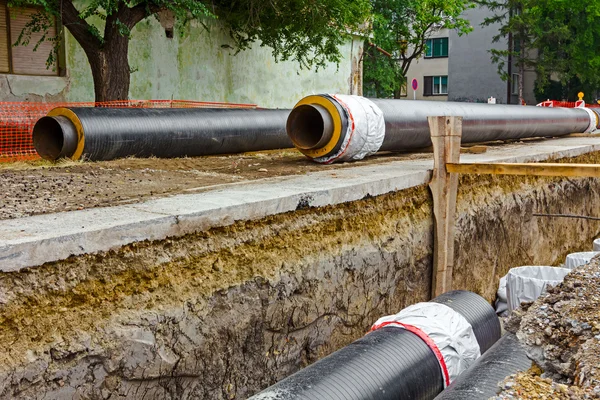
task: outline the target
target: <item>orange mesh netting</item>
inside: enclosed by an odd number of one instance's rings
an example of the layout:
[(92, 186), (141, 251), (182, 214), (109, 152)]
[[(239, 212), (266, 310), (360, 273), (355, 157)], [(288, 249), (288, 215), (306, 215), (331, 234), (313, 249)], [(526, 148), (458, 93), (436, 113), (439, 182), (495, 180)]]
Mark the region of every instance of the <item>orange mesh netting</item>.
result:
[[(578, 102), (559, 101), (555, 100), (548, 100), (538, 104), (538, 106), (547, 107), (556, 107), (571, 108), (575, 108), (579, 106)], [(584, 106), (588, 108), (600, 108), (600, 104), (588, 104), (587, 102)]]
[(51, 110), (58, 107), (95, 107), (134, 108), (257, 108), (255, 104), (244, 104), (174, 100), (128, 100), (124, 101), (117, 101), (97, 103), (92, 102), (78, 103), (44, 103), (22, 102), (0, 102), (0, 162), (22, 161), (40, 158), (33, 147), (32, 136), (33, 127), (37, 121)]

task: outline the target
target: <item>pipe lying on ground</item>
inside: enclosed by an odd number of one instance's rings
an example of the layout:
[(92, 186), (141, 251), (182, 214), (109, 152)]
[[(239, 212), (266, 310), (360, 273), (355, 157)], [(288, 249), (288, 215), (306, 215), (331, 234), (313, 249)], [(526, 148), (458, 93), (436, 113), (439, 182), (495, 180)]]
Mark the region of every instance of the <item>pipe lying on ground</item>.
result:
[(155, 156), (161, 158), (236, 153), (294, 147), (285, 132), (285, 123), (290, 110), (220, 109), (177, 109), (73, 108), (56, 108), (37, 122), (33, 130), (33, 140), (36, 150), (41, 157), (51, 160), (62, 158), (97, 160), (109, 160), (128, 156), (145, 157)]
[(434, 399), (437, 400), (477, 400), (488, 399), (497, 395), (500, 390), (498, 384), (507, 377), (520, 371), (527, 371), (532, 365), (531, 360), (527, 357), (527, 353), (525, 348), (518, 340), (515, 335), (509, 333), (505, 335), (467, 370), (462, 374), (445, 390)]
[(537, 137), (546, 137), (591, 132), (597, 129), (600, 123), (599, 114), (588, 108), (552, 108), (449, 102), (367, 99), (359, 96), (339, 95), (314, 95), (302, 99), (291, 112), (287, 122), (287, 132), (295, 146), (308, 157), (320, 163), (328, 163), (361, 159), (378, 151), (405, 151), (431, 146), (430, 134), (427, 116), (463, 116), (462, 143), (468, 143)]
[(430, 302), (417, 304), (402, 310), (399, 314), (382, 318), (375, 323), (371, 332), (362, 338), (274, 385), (250, 399), (255, 400), (277, 399), (282, 400), (332, 400), (336, 399), (353, 400), (432, 399), (447, 386), (500, 338), (500, 325), (493, 309), (483, 298), (471, 292), (453, 291), (438, 297)]

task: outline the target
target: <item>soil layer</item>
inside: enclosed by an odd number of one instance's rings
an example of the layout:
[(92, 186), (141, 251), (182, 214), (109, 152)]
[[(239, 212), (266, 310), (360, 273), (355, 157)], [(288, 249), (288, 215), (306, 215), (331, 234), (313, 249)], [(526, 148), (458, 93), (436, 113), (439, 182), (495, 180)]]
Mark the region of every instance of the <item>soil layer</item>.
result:
[[(14, 273), (0, 273), (0, 398), (5, 399), (204, 399), (243, 399), (360, 337), (379, 316), (395, 313), (410, 304), (430, 299), (433, 240), (432, 204), (428, 188), (421, 187), (330, 207), (304, 209), (255, 221), (239, 221), (230, 226), (161, 241), (136, 243), (108, 253), (80, 256)], [(594, 214), (600, 201), (600, 181), (592, 179), (564, 179), (492, 177), (463, 177), (459, 193), (454, 288), (476, 291), (491, 300), (498, 280), (511, 267), (527, 264), (556, 264), (600, 234), (600, 223), (531, 217), (532, 212)], [(600, 154), (592, 154), (568, 160), (574, 162), (599, 162)]]

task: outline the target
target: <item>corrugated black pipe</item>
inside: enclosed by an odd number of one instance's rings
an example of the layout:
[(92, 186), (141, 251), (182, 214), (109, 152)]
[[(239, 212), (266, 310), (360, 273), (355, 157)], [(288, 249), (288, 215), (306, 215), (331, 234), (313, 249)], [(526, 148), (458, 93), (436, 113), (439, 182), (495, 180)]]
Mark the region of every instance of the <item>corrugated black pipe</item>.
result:
[(507, 377), (519, 371), (527, 371), (531, 366), (531, 361), (527, 356), (525, 347), (521, 344), (513, 334), (506, 334), (468, 369), (462, 374), (445, 390), (434, 400), (477, 400), (488, 399), (497, 395), (500, 390), (498, 384)]
[(163, 158), (234, 153), (294, 147), (286, 134), (285, 126), (290, 110), (240, 109), (203, 109), (91, 108), (57, 108), (39, 120), (34, 127), (33, 140), (36, 150), (41, 157), (52, 160), (63, 158), (98, 160), (108, 160), (130, 156), (143, 157), (153, 156)]
[[(389, 400), (405, 399), (418, 400), (432, 399), (443, 390), (443, 378), (437, 358), (425, 342), (413, 333), (403, 329), (391, 327), (385, 327), (374, 331), (338, 351), (281, 381), (251, 398), (253, 400), (364, 400), (368, 399)], [(482, 353), (500, 338), (500, 325), (494, 310), (486, 300), (474, 293), (463, 291), (452, 291), (432, 300), (443, 304), (462, 314), (473, 327)]]

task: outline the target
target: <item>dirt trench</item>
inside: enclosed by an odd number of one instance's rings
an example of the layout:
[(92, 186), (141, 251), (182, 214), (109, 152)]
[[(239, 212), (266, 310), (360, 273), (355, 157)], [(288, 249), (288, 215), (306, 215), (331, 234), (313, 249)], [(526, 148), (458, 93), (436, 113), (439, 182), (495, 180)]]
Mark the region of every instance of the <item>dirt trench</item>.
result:
[[(379, 316), (394, 313), (410, 304), (429, 299), (433, 234), (430, 194), (425, 186), (420, 187), (336, 206), (300, 210), (255, 221), (240, 221), (230, 226), (157, 242), (136, 243), (108, 253), (80, 256), (15, 273), (0, 274), (0, 399), (243, 399), (362, 336)], [(568, 252), (579, 250), (600, 234), (600, 223), (532, 217), (532, 212), (595, 214), (600, 203), (599, 180), (495, 177), (462, 177), (459, 196), (454, 287), (475, 291), (492, 300), (497, 280), (513, 266), (528, 264), (558, 264)], [(599, 162), (600, 154), (596, 153), (568, 160), (572, 162)]]

